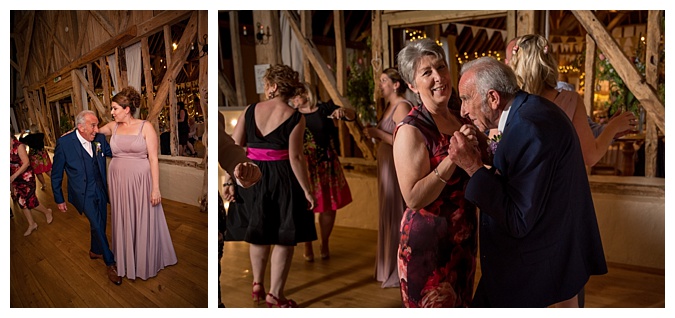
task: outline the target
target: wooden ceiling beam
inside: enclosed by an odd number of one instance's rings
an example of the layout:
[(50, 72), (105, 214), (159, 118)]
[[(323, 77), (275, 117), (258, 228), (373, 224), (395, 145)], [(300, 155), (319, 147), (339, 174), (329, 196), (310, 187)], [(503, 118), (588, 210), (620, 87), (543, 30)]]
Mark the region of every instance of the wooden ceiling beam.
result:
[(648, 115), (650, 120), (654, 122), (661, 131), (665, 134), (665, 106), (659, 99), (654, 90), (637, 71), (634, 66), (628, 59), (614, 39), (597, 19), (591, 11), (583, 10), (574, 10), (573, 13), (586, 30), (595, 40), (598, 47), (609, 60), (612, 61), (612, 65), (630, 90), (641, 103)]
[(183, 64), (186, 60), (189, 54), (190, 43), (196, 39), (197, 31), (197, 12), (193, 11), (191, 15), (188, 23), (178, 43), (178, 47), (172, 55), (172, 61), (171, 65), (167, 65), (167, 70), (157, 91), (154, 103), (149, 109), (148, 120), (151, 121), (156, 120), (164, 105), (169, 92), (169, 87), (180, 71)]
[[(45, 77), (48, 75), (52, 60), (54, 60), (53, 54), (54, 52), (54, 47), (55, 43), (54, 42), (56, 27), (54, 27), (49, 29), (49, 35), (47, 41), (46, 48), (47, 50), (45, 63), (43, 72), (40, 76)], [(57, 13), (56, 22), (55, 20), (54, 26), (58, 25), (58, 22), (60, 13)]]
[(439, 23), (455, 22), (473, 20), (484, 19), (503, 16), (507, 14), (507, 10), (434, 10), (432, 11), (426, 10), (420, 11), (410, 11), (386, 13), (382, 13), (382, 19), (387, 21), (387, 24), (391, 27), (397, 27), (403, 25), (411, 27), (414, 26), (425, 25)]
[(333, 13), (331, 10), (328, 14), (328, 18), (326, 20), (322, 34), (323, 37), (328, 37), (328, 33), (329, 33), (333, 25), (333, 20), (334, 18)]
[(150, 34), (155, 33), (162, 29), (164, 25), (171, 25), (188, 17), (190, 17), (190, 14), (194, 11), (188, 10), (168, 10), (159, 14), (146, 22), (140, 23), (136, 25), (138, 32), (138, 37), (146, 36)]
[[(37, 87), (49, 79), (65, 73), (92, 61), (110, 52), (119, 46), (137, 36), (137, 30), (136, 26), (133, 26), (128, 29), (100, 45), (79, 58), (71, 62), (67, 65), (56, 72), (51, 74), (44, 79), (31, 86), (32, 87)], [(54, 42), (58, 44), (58, 40)]]
[(218, 75), (218, 86), (221, 93), (223, 93), (229, 105), (237, 105), (237, 101), (235, 98), (237, 94), (227, 79), (222, 73), (223, 72), (219, 72)]
[[(77, 50), (76, 53), (77, 56), (80, 56), (84, 54), (83, 52), (84, 47), (83, 43), (88, 37), (88, 30), (87, 26), (92, 15), (88, 13), (84, 15), (84, 21), (79, 21), (77, 13), (73, 12), (71, 14), (71, 24), (72, 26), (69, 32), (73, 40), (77, 37), (77, 40), (72, 42), (77, 42), (76, 48), (72, 48)], [(83, 27), (79, 27), (81, 22)], [(79, 33), (81, 29), (82, 34)]]
[[(243, 65), (243, 59), (241, 51), (241, 43), (239, 33), (239, 22), (238, 11), (233, 10), (229, 11), (230, 19), (230, 34), (231, 40), (232, 62), (234, 74), (235, 87), (236, 87), (235, 95), (228, 95), (229, 91), (224, 92), (227, 99), (232, 98), (231, 104), (242, 106), (247, 105), (246, 100), (246, 95)], [(219, 72), (219, 76), (225, 77)], [(255, 32), (255, 30), (251, 30), (251, 32)], [(236, 102), (234, 100), (236, 96)]]
[(624, 12), (620, 12), (607, 24), (606, 29), (610, 32), (617, 26), (627, 19), (628, 15)]
[(30, 47), (32, 40), (33, 31), (34, 25), (35, 11), (31, 11), (27, 14), (29, 15), (27, 25), (28, 23), (24, 45), (22, 58), (20, 59), (21, 63), (20, 70), (19, 74), (23, 82), (28, 80), (26, 75), (28, 60), (30, 52)]
[(366, 32), (361, 31), (365, 23), (365, 22), (369, 20), (367, 14), (363, 14), (360, 20), (357, 25), (356, 25), (352, 31), (349, 36), (349, 40), (352, 41), (359, 41), (363, 39), (359, 35)]
[(94, 104), (100, 115), (102, 119), (108, 122), (112, 121), (112, 117), (110, 113), (106, 111), (106, 109), (103, 104), (94, 91), (89, 82), (79, 70), (75, 70), (72, 73), (76, 75), (78, 80), (79, 80), (79, 84), (83, 85), (87, 94), (89, 95), (90, 99)]
[(96, 10), (89, 10), (89, 12), (99, 24), (103, 29), (103, 30), (107, 32), (110, 37), (112, 37), (117, 33), (112, 25), (108, 20), (107, 18), (102, 15), (100, 11)]

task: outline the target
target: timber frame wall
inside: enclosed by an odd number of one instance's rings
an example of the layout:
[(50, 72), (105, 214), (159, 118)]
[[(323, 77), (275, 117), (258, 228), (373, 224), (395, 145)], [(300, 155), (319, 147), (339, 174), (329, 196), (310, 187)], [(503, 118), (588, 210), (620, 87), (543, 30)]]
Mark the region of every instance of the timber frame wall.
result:
[[(657, 84), (658, 46), (661, 35), (659, 25), (665, 13), (658, 11), (649, 11), (647, 42), (647, 62), (646, 79), (642, 78), (603, 25), (598, 20), (591, 11), (572, 11), (587, 33), (586, 40), (587, 46), (585, 72), (587, 76), (586, 81), (592, 83), (593, 78), (596, 47), (604, 52), (628, 87), (640, 101), (647, 113), (646, 146), (646, 176), (652, 177), (656, 174), (657, 142), (659, 134), (665, 134), (665, 107), (655, 93)], [(503, 10), (393, 11), (373, 10), (371, 17), (371, 22), (373, 78), (378, 78), (382, 70), (393, 65), (392, 29), (397, 28), (471, 20), (502, 16), (506, 16), (507, 26), (507, 38), (534, 33), (544, 34), (545, 27), (544, 18), (545, 11), (525, 10)], [(337, 71), (334, 77), (312, 41), (311, 26), (311, 15), (309, 11), (254, 11), (254, 23), (258, 22), (264, 25), (278, 25), (280, 13), (286, 15), (291, 22), (292, 30), (300, 40), (306, 60), (304, 79), (311, 84), (316, 74), (329, 93), (331, 98), (345, 107), (352, 107), (345, 96), (346, 76), (344, 72)], [(223, 75), (219, 73), (219, 88), (227, 96), (236, 96), (237, 100), (233, 104), (246, 105), (243, 89), (244, 85), (238, 29), (237, 11), (230, 11), (230, 24), (235, 72), (234, 87), (242, 88), (235, 90)], [(275, 28), (269, 44), (256, 44), (256, 64), (272, 64), (281, 62), (280, 54), (279, 29)], [(346, 70), (345, 51), (344, 21), (343, 10), (334, 10), (334, 22), (337, 63), (336, 70)], [(374, 159), (374, 144), (363, 135), (362, 127), (358, 123), (347, 125), (349, 132), (362, 152), (366, 162)], [(591, 110), (593, 91), (593, 85), (587, 85), (585, 97), (587, 112)], [(380, 103), (382, 98), (376, 88), (374, 100)], [(451, 68), (457, 70), (459, 66), (456, 60), (451, 59)], [(458, 74), (453, 76), (453, 85), (457, 88)], [(377, 105), (378, 113), (382, 110), (382, 105)], [(448, 43), (454, 43), (454, 39), (448, 39)]]
[[(49, 108), (49, 102), (71, 95), (73, 104), (73, 116), (83, 110), (82, 95), (86, 94), (93, 109), (102, 120), (101, 125), (112, 120), (110, 113), (110, 101), (112, 89), (110, 72), (116, 72), (121, 82), (119, 88), (127, 85), (126, 69), (122, 49), (140, 41), (146, 101), (148, 115), (146, 119), (152, 123), (159, 135), (158, 116), (168, 101), (172, 126), (171, 135), (171, 154), (176, 157), (178, 143), (176, 113), (176, 79), (181, 72), (198, 72), (198, 83), (201, 107), (204, 117), (204, 137), (208, 134), (208, 84), (207, 80), (208, 54), (200, 54), (197, 70), (186, 70), (186, 61), (191, 49), (206, 51), (208, 31), (207, 11), (178, 10), (172, 11), (125, 11), (83, 10), (79, 11), (12, 11), (11, 32), (11, 44), (17, 58), (11, 60), (11, 98), (15, 123), (20, 130), (29, 128), (29, 123), (37, 124), (46, 137), (45, 143), (46, 147), (54, 147), (59, 129), (53, 118), (59, 117)], [(164, 31), (164, 43), (177, 42), (176, 50), (166, 47), (166, 69), (159, 85), (153, 85), (153, 75), (148, 42), (148, 37), (159, 32)], [(171, 25), (188, 19), (180, 39), (171, 39)], [(98, 97), (92, 74), (94, 65), (101, 70), (102, 97)], [(207, 177), (207, 154), (198, 168), (204, 169), (203, 200), (205, 206)], [(117, 65), (108, 65), (105, 58), (115, 53)], [(76, 69), (86, 68), (86, 77)]]

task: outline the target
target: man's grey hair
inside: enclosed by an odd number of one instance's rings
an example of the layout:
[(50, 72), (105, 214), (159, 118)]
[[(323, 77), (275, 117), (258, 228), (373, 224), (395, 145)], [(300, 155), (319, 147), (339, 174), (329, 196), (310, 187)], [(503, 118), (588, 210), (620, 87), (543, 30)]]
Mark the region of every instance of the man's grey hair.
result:
[(443, 60), (447, 64), (444, 49), (431, 39), (427, 38), (408, 43), (398, 54), (397, 60), (399, 73), (405, 82), (414, 87), (414, 79), (415, 73), (419, 60), (424, 56), (430, 55)]
[(82, 124), (85, 124), (86, 119), (85, 118), (87, 114), (91, 114), (92, 116), (96, 117), (96, 115), (93, 111), (89, 110), (83, 110), (76, 116), (75, 121), (76, 126), (78, 126)]
[(517, 84), (516, 76), (511, 68), (491, 57), (481, 57), (481, 58), (464, 63), (461, 69), (460, 76), (470, 71), (475, 72), (474, 77), (474, 81), (477, 94), (482, 97), (483, 102), (486, 102), (488, 90), (492, 89), (499, 92), (502, 97), (509, 98), (513, 96), (520, 90)]

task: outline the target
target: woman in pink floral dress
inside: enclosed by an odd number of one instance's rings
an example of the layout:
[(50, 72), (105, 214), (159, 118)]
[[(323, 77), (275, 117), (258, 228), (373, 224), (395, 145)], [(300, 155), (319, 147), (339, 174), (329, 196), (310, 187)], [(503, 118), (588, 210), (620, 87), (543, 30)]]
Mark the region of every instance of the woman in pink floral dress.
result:
[(448, 106), (452, 93), (451, 77), (442, 48), (432, 41), (426, 39), (409, 43), (398, 55), (399, 71), (413, 92), (418, 94), (423, 104), (416, 107), (402, 120), (394, 134), (394, 161), (402, 194), (407, 205), (401, 224), (401, 238), (399, 246), (399, 273), (403, 304), (407, 307), (468, 307), (472, 300), (476, 264), (477, 242), (477, 208), (464, 198), (464, 192), (469, 176), (447, 157), (450, 137), (458, 131), (466, 135), (481, 149), (487, 149), (486, 138), (471, 124)]
[(24, 236), (29, 235), (39, 227), (32, 217), (31, 209), (35, 209), (41, 212), (45, 215), (48, 225), (53, 221), (52, 211), (40, 203), (35, 193), (36, 187), (36, 183), (26, 150), (25, 145), (21, 144), (15, 136), (10, 135), (10, 178), (12, 199), (19, 204), (27, 219), (29, 224)]
[[(292, 103), (305, 118), (306, 123), (304, 137), (303, 151), (308, 164), (309, 179), (313, 189), (316, 202), (313, 212), (319, 215), (319, 224), (321, 235), (320, 251), (322, 260), (330, 258), (329, 247), (329, 238), (335, 223), (336, 211), (352, 202), (351, 193), (338, 158), (337, 150), (339, 139), (335, 138), (339, 130), (333, 124), (333, 118), (349, 121), (355, 120), (356, 114), (354, 110), (340, 107), (332, 103), (318, 103), (309, 84), (304, 83), (305, 89), (304, 93), (293, 98)], [(311, 263), (314, 259), (314, 255), (312, 241), (308, 241), (304, 243), (304, 259)]]

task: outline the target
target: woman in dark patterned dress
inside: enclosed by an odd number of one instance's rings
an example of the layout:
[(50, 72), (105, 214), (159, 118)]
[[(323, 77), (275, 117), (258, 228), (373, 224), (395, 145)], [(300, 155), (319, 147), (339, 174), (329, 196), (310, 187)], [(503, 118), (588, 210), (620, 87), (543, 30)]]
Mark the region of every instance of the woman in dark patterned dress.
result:
[[(223, 199), (233, 202), (229, 207), (226, 224), (227, 229), (225, 241), (245, 241), (250, 243), (250, 256), (253, 279), (252, 298), (257, 302), (264, 299), (269, 307), (297, 307), (297, 303), (285, 297), (284, 291), (296, 243), (317, 240), (313, 211), (315, 201), (307, 173), (307, 164), (303, 152), (303, 137), (305, 129), (305, 118), (288, 104), (290, 98), (304, 91), (304, 86), (298, 81), (299, 73), (284, 65), (273, 65), (268, 69), (263, 77), (265, 84), (265, 94), (268, 100), (248, 106), (239, 118), (232, 136), (237, 144), (247, 148), (247, 156), (261, 169), (262, 177), (256, 184), (246, 189), (236, 186), (230, 175), (226, 175)], [(270, 291), (266, 295), (263, 285), (267, 264), (271, 260)]]
[[(329, 238), (335, 223), (337, 209), (341, 208), (352, 202), (351, 193), (338, 158), (336, 140), (337, 131), (332, 118), (353, 121), (357, 117), (354, 110), (340, 107), (332, 103), (322, 103), (318, 104), (314, 94), (309, 84), (305, 83), (305, 92), (292, 98), (293, 105), (304, 116), (306, 123), (303, 152), (308, 162), (309, 178), (313, 188), (316, 202), (313, 212), (319, 215), (319, 224), (321, 235), (320, 251), (322, 259), (329, 259)], [(314, 259), (312, 241), (307, 241), (305, 245), (304, 259), (311, 263)]]
[(44, 149), (44, 140), (45, 136), (44, 133), (39, 132), (37, 125), (33, 124), (30, 128), (30, 133), (23, 136), (19, 141), (29, 147), (29, 157), (33, 173), (41, 183), (41, 190), (44, 190), (46, 184), (43, 173), (50, 173), (52, 165), (49, 155), (46, 149)]
[(472, 300), (476, 262), (477, 244), (477, 216), (476, 207), (464, 199), (464, 191), (469, 176), (447, 157), (450, 137), (458, 130), (468, 136), (478, 146), (479, 137), (484, 150), (487, 146), (486, 137), (476, 134), (477, 128), (448, 107), (452, 91), (451, 75), (447, 65), (443, 49), (431, 40), (425, 39), (409, 43), (398, 55), (399, 71), (411, 90), (417, 94), (422, 104), (414, 108), (398, 127), (394, 134), (394, 160), (401, 191), (408, 207), (404, 213), (401, 225), (401, 238), (399, 248), (399, 273), (403, 303), (407, 307), (468, 307)]
[(35, 193), (36, 187), (36, 183), (26, 150), (24, 145), (17, 140), (15, 136), (10, 135), (10, 175), (11, 191), (13, 200), (17, 202), (27, 218), (29, 225), (23, 236), (29, 236), (39, 225), (34, 221), (30, 210), (35, 209), (45, 214), (48, 225), (53, 221), (52, 210), (48, 209), (39, 202)]

